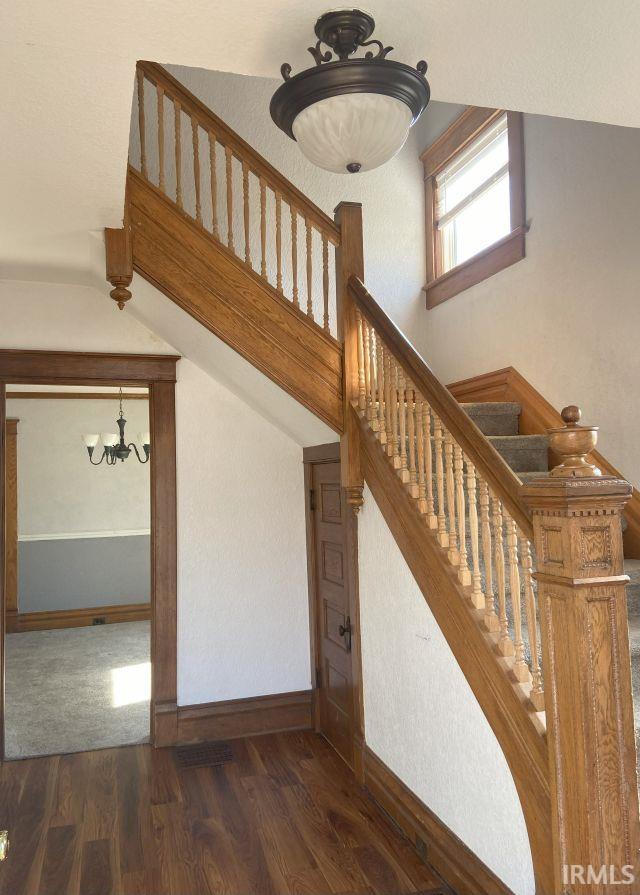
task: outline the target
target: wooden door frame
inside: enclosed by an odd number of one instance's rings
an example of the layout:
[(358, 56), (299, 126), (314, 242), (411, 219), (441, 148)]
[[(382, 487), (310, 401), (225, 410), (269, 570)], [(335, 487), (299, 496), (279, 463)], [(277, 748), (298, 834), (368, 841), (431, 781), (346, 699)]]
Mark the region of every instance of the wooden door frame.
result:
[[(364, 744), (363, 690), (362, 673), (357, 543), (357, 513), (347, 501), (344, 488), (341, 487), (341, 498), (344, 511), (345, 539), (346, 543), (345, 558), (347, 565), (345, 577), (349, 591), (348, 599), (352, 628), (351, 668), (352, 674), (353, 723), (353, 769), (358, 779), (362, 779), (362, 767)], [(317, 626), (318, 610), (318, 601), (316, 557), (316, 542), (311, 499), (313, 484), (313, 466), (341, 461), (340, 441), (303, 448), (305, 499), (305, 516), (308, 588), (312, 693), (312, 714), (315, 730), (320, 733), (320, 708), (317, 693), (318, 658), (320, 654), (319, 631)], [(349, 549), (349, 544), (353, 545), (353, 549)]]
[(156, 746), (169, 745), (177, 740), (177, 514), (175, 392), (177, 356), (113, 354), (0, 349), (0, 758), (4, 758), (5, 606), (4, 578), (6, 527), (5, 509), (6, 425), (6, 386), (16, 384), (110, 386), (146, 386), (149, 390), (149, 409), (152, 455), (150, 467), (151, 512), (151, 723), (150, 728), (151, 742)]

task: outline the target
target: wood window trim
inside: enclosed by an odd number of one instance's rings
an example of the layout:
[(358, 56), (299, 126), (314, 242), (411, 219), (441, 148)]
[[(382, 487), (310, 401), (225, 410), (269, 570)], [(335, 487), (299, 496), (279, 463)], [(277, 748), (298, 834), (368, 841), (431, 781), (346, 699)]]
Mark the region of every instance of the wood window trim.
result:
[[(177, 516), (175, 394), (177, 356), (108, 354), (0, 349), (0, 510), (5, 504), (6, 430), (6, 384), (78, 385), (148, 387), (150, 425), (153, 447), (153, 460), (150, 467), (151, 487), (151, 569), (152, 575), (151, 626), (152, 685), (151, 704), (151, 742), (156, 746), (169, 746), (177, 741)], [(4, 756), (4, 653), (6, 592), (4, 577), (6, 532), (5, 512), (0, 511), (0, 759)]]
[(439, 270), (438, 232), (435, 225), (436, 176), (453, 157), (467, 146), (484, 130), (505, 114), (505, 110), (469, 106), (420, 156), (424, 168), (425, 182), (425, 210), (427, 253), (427, 281), (425, 287), (427, 309), (431, 309), (525, 257), (526, 218), (524, 164), (523, 113), (506, 111), (508, 127), (511, 232), (476, 255), (445, 273)]

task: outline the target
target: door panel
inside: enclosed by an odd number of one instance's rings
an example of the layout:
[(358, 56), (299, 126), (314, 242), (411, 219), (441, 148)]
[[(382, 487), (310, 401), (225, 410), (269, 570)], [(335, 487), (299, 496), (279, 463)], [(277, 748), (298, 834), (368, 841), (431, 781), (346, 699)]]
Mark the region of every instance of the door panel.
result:
[(354, 715), (352, 673), (349, 626), (349, 600), (346, 550), (345, 509), (340, 483), (340, 462), (312, 463), (312, 486), (314, 497), (314, 507), (311, 511), (315, 554), (315, 614), (317, 638), (317, 665), (321, 673), (318, 692), (320, 730), (339, 753), (349, 764), (353, 764), (353, 721)]

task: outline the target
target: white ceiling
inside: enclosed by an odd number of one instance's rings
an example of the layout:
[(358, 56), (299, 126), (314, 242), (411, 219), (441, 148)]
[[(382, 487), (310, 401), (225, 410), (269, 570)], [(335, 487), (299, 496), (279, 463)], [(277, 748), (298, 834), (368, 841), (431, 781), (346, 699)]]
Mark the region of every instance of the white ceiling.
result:
[[(94, 234), (105, 226), (119, 226), (122, 210), (133, 78), (137, 58), (277, 78), (280, 64), (288, 60), (297, 72), (312, 61), (304, 49), (312, 43), (314, 20), (331, 4), (288, 0), (236, 0), (229, 2), (162, 0), (23, 0), (4, 4), (0, 13), (0, 222), (0, 276), (72, 282), (87, 281), (96, 262)], [(385, 2), (373, 0), (365, 6), (377, 19), (376, 37), (397, 48), (392, 57), (412, 63), (427, 58), (433, 99), (491, 106), (640, 127), (640, 91), (629, 87), (640, 83), (640, 55), (636, 49), (640, 26), (640, 5), (634, 0), (483, 0)]]

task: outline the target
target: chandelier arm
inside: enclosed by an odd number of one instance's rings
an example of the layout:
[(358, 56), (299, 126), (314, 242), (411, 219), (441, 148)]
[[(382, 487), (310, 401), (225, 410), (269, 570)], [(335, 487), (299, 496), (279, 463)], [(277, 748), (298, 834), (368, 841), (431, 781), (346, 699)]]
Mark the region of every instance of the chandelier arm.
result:
[(92, 457), (92, 453), (89, 453), (89, 458), (91, 465), (97, 466), (101, 464), (105, 458), (106, 454), (106, 452), (103, 448), (103, 452), (99, 461), (93, 461)]
[(139, 452), (135, 443), (131, 443), (127, 446), (130, 450), (132, 447), (134, 451), (139, 462), (143, 465), (147, 463), (150, 457), (150, 454), (147, 454), (145, 460), (141, 459)]

